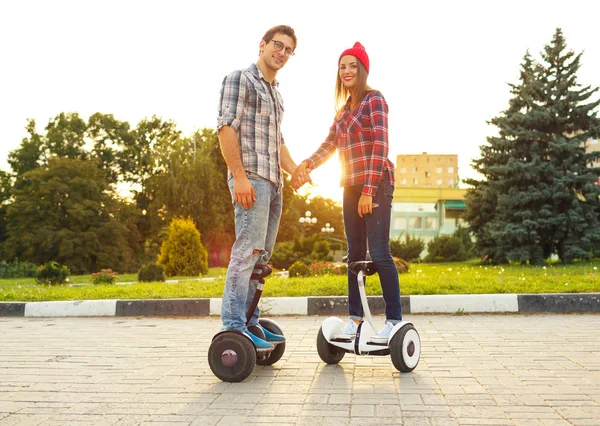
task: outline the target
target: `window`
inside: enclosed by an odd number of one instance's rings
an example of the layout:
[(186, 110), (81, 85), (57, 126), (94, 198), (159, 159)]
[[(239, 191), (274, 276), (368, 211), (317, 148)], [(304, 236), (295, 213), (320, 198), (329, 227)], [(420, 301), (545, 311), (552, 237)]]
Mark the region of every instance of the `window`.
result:
[(409, 229), (422, 229), (422, 217), (412, 217), (410, 218), (409, 219)]
[(436, 169), (436, 173), (441, 174), (442, 172), (442, 167), (437, 167)]
[(393, 219), (393, 225), (392, 229), (397, 230), (406, 230), (406, 220), (407, 219), (398, 217)]
[(448, 185), (454, 185), (454, 179), (448, 179)]
[(438, 185), (442, 185), (442, 179), (437, 179), (436, 184)]
[(416, 168), (418, 167), (413, 167), (412, 170), (413, 173), (416, 173), (418, 169)]
[(418, 184), (418, 179), (414, 178), (413, 180), (413, 184), (416, 185)]
[(406, 173), (406, 169), (405, 167), (401, 167), (400, 169), (400, 173)]
[(429, 171), (426, 171), (425, 174), (426, 177), (430, 177), (431, 175)]
[(423, 218), (424, 220), (424, 224), (423, 229), (430, 230), (437, 230), (438, 226), (437, 225), (437, 218), (425, 217), (427, 218)]
[(448, 167), (448, 173), (452, 174), (453, 172), (454, 174), (454, 167)]
[(404, 177), (402, 180), (401, 178), (401, 183), (402, 185), (406, 185), (406, 180)]

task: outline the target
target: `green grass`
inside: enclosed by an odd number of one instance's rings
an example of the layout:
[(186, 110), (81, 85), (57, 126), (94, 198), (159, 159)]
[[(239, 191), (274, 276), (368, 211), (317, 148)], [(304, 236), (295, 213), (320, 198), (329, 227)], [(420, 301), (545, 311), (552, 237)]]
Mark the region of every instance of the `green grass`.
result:
[[(495, 266), (479, 266), (476, 261), (438, 264), (412, 264), (409, 273), (400, 275), (401, 291), (402, 295), (522, 293), (575, 293), (600, 292), (600, 259), (590, 262), (580, 262), (572, 265), (552, 264), (545, 267), (535, 267), (515, 265)], [(0, 280), (0, 301), (40, 301), (63, 300), (126, 299), (195, 298), (222, 297), (226, 268), (212, 268), (206, 276), (215, 277), (215, 281), (201, 281), (187, 277), (171, 277), (184, 281), (177, 283), (142, 283), (127, 285), (45, 286), (36, 284), (34, 279), (22, 279)], [(345, 276), (321, 276), (302, 278), (290, 278), (268, 277), (263, 297), (278, 297), (347, 295), (347, 281)], [(367, 294), (380, 296), (381, 290), (377, 275), (367, 279)], [(91, 276), (70, 276), (70, 284), (91, 284)], [(137, 277), (133, 275), (120, 275), (119, 282), (135, 281)]]

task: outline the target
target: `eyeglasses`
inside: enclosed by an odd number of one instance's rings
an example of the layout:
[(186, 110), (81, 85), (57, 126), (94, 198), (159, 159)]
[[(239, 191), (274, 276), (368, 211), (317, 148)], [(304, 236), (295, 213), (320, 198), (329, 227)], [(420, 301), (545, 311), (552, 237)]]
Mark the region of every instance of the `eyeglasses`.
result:
[[(269, 40), (273, 42), (275, 50), (279, 52), (280, 51), (285, 47), (284, 43), (281, 42), (276, 40)], [(289, 58), (290, 57), (294, 55), (295, 53), (291, 48), (287, 47), (285, 49), (284, 55)]]

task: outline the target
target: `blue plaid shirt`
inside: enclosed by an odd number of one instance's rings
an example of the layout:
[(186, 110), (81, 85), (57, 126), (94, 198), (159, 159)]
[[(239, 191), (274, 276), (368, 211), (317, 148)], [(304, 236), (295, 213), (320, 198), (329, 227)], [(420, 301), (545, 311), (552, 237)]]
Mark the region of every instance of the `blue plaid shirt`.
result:
[(242, 160), (245, 170), (271, 181), (278, 186), (282, 185), (283, 177), (280, 165), (280, 148), (284, 142), (281, 132), (282, 115), (284, 110), (282, 97), (277, 89), (278, 84), (275, 80), (272, 85), (264, 79), (256, 64), (252, 64), (249, 68), (235, 71), (225, 77), (222, 83), (217, 130), (219, 131), (223, 126), (228, 126), (237, 132)]

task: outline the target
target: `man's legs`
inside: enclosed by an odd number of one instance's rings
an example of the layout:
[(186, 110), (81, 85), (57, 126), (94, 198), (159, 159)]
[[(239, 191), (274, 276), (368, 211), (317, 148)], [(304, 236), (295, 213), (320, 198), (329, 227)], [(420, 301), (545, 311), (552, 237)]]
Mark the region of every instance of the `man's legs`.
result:
[[(223, 324), (222, 330), (235, 330), (247, 333), (246, 320), (247, 299), (252, 299), (256, 285), (256, 281), (250, 286), (250, 277), (255, 265), (264, 253), (269, 224), (269, 215), (271, 200), (270, 196), (272, 184), (266, 179), (251, 177), (250, 180), (255, 190), (256, 198), (251, 208), (246, 210), (240, 205), (234, 202), (236, 240), (233, 246), (223, 294), (221, 315)], [(233, 195), (233, 178), (229, 180), (230, 191)]]
[[(269, 196), (270, 204), (269, 203), (268, 221), (264, 249), (259, 258), (256, 264), (266, 265), (272, 255), (278, 231), (282, 210), (282, 189), (278, 188), (271, 184)], [(250, 289), (247, 296), (246, 305), (246, 309), (249, 309), (250, 305), (255, 293), (258, 282), (257, 280), (250, 280)], [(259, 308), (257, 307), (254, 312), (248, 326), (253, 326), (258, 325), (258, 320), (260, 312)]]

